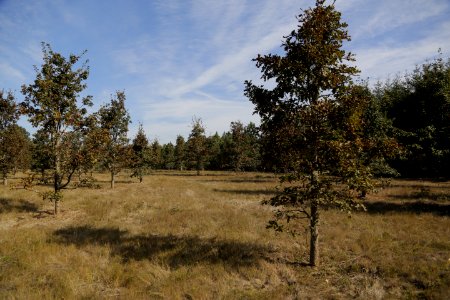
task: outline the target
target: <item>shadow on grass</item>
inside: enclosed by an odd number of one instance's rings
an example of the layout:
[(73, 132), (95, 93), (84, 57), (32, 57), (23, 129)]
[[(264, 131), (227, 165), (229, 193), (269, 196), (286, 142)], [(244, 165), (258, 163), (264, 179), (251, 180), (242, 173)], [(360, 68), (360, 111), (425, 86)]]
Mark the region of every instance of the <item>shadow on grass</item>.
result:
[(188, 173), (179, 172), (179, 173), (174, 172), (172, 173), (167, 172), (155, 173), (148, 174), (148, 176), (157, 175), (161, 176), (165, 176), (172, 177), (170, 176), (177, 177), (196, 177), (200, 178), (205, 177), (222, 177), (235, 176), (231, 173), (207, 173), (206, 171), (202, 171), (200, 175), (197, 175), (195, 171)]
[(37, 212), (39, 207), (35, 204), (31, 202), (24, 200), (17, 200), (17, 201), (4, 198), (0, 198), (0, 213), (17, 212)]
[(276, 192), (273, 190), (261, 189), (257, 190), (253, 190), (235, 189), (214, 189), (215, 192), (227, 193), (234, 194), (256, 195), (275, 195)]
[(214, 239), (203, 239), (195, 236), (155, 235), (131, 235), (126, 231), (121, 230), (114, 228), (95, 228), (88, 226), (79, 226), (60, 229), (54, 232), (54, 241), (63, 244), (80, 246), (91, 245), (107, 245), (112, 249), (112, 253), (121, 257), (125, 262), (131, 260), (157, 259), (157, 256), (161, 254), (162, 259), (172, 268), (177, 268), (182, 266), (195, 264), (200, 262), (215, 263), (223, 263), (232, 266), (258, 265), (258, 261), (267, 257), (273, 252), (270, 248), (255, 244), (235, 241), (225, 241)]
[(450, 204), (442, 204), (419, 201), (404, 203), (387, 202), (381, 201), (376, 202), (365, 202), (364, 204), (367, 209), (367, 212), (371, 214), (382, 214), (392, 212), (407, 212), (419, 214), (422, 213), (431, 213), (438, 216), (450, 216)]
[(401, 200), (418, 200), (441, 201), (450, 201), (450, 193), (444, 193), (432, 192), (428, 190), (424, 189), (421, 189), (423, 190), (417, 192), (406, 195), (389, 195), (389, 197)]
[(261, 178), (247, 178), (239, 179), (235, 178), (233, 179), (217, 179), (203, 180), (201, 181), (210, 182), (221, 182), (240, 183), (276, 183), (278, 179), (274, 178), (267, 179)]
[[(139, 181), (134, 181), (130, 179), (131, 180), (115, 180), (115, 184), (120, 184), (124, 183), (125, 184), (129, 184), (134, 183)], [(109, 180), (95, 180), (95, 183), (103, 183), (101, 184), (105, 183), (109, 184), (112, 182)]]

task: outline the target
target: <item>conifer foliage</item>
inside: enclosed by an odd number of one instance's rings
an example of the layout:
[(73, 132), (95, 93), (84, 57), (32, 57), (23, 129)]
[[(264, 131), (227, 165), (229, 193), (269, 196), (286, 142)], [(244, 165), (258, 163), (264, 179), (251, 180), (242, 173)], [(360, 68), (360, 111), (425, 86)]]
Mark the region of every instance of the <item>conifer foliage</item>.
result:
[(137, 177), (139, 180), (139, 182), (142, 182), (147, 168), (148, 168), (151, 162), (151, 155), (149, 147), (149, 143), (143, 128), (142, 124), (140, 123), (138, 131), (135, 137), (132, 142), (132, 160), (131, 164), (132, 172), (131, 177)]
[(202, 122), (201, 118), (194, 118), (192, 122), (192, 129), (187, 142), (187, 153), (186, 153), (188, 161), (194, 168), (197, 172), (197, 175), (200, 175), (204, 167), (204, 164), (206, 160), (208, 152), (205, 133), (205, 129)]

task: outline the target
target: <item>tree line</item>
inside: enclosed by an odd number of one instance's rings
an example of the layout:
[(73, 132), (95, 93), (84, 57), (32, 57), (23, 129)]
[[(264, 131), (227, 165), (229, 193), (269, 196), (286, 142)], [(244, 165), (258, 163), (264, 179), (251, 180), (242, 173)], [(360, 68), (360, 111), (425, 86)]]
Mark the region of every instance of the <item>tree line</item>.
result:
[[(149, 141), (141, 123), (135, 137), (130, 141), (127, 137), (130, 118), (125, 106), (125, 92), (119, 91), (111, 99), (109, 104), (103, 106), (98, 112), (91, 115), (86, 120), (90, 122), (83, 132), (72, 136), (72, 145), (77, 147), (78, 155), (75, 171), (80, 171), (86, 174), (91, 170), (108, 170), (114, 175), (124, 168), (132, 170), (133, 175), (141, 180), (149, 170), (205, 170), (264, 171), (286, 172), (290, 168), (287, 157), (279, 155), (278, 143), (275, 135), (264, 134), (261, 129), (251, 122), (246, 125), (239, 121), (231, 122), (229, 131), (205, 136), (205, 126), (200, 118), (194, 118), (192, 122), (192, 131), (187, 139), (179, 134), (174, 143), (161, 144), (157, 139)], [(365, 111), (365, 135), (385, 135), (394, 139), (399, 143), (400, 149), (398, 155), (382, 161), (374, 162), (376, 174), (382, 176), (445, 178), (450, 177), (450, 61), (440, 57), (415, 68), (412, 73), (384, 82), (378, 82), (372, 89), (365, 84), (360, 85), (361, 92), (365, 93), (370, 101)], [(40, 128), (31, 136), (26, 129), (16, 124), (25, 108), (15, 101), (14, 93), (0, 90), (0, 137), (1, 141), (0, 162), (3, 183), (7, 184), (8, 174), (30, 169), (42, 173), (52, 168), (50, 143), (48, 129)], [(110, 139), (106, 141), (102, 140), (101, 129), (110, 131)], [(288, 130), (283, 129), (282, 135), (288, 134)], [(110, 144), (101, 147), (102, 142)], [(103, 155), (102, 151), (107, 151), (108, 155)]]

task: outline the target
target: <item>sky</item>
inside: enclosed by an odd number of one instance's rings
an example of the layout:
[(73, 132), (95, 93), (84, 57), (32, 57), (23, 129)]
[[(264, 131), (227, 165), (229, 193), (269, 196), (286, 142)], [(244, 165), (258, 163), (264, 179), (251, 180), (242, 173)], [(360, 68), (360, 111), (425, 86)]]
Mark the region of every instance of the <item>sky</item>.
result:
[[(252, 60), (259, 54), (279, 53), (283, 38), (299, 25), (296, 17), (305, 9), (314, 5), (313, 0), (55, 0), (0, 0), (0, 89), (12, 90), (18, 102), (24, 100), (19, 88), (24, 84), (31, 84), (36, 76), (34, 67), (42, 64), (41, 42), (49, 43), (54, 51), (64, 55), (79, 54), (86, 50), (83, 60), (87, 59), (90, 71), (85, 94), (94, 96), (94, 111), (109, 101), (116, 91), (125, 90), (126, 104), (132, 120), (128, 137), (133, 138), (141, 122), (150, 140), (157, 139), (162, 143), (174, 142), (178, 134), (188, 138), (193, 117), (201, 118), (208, 134), (221, 133), (228, 130), (232, 121), (260, 123), (252, 104), (243, 94), (245, 79), (260, 84), (261, 74)], [(411, 72), (416, 66), (436, 58), (440, 48), (445, 59), (450, 56), (450, 0), (336, 0), (336, 9), (342, 12), (342, 18), (347, 24), (352, 40), (343, 46), (356, 55), (356, 64), (361, 71), (359, 76), (371, 84)], [(19, 123), (31, 132), (35, 131), (23, 116)]]

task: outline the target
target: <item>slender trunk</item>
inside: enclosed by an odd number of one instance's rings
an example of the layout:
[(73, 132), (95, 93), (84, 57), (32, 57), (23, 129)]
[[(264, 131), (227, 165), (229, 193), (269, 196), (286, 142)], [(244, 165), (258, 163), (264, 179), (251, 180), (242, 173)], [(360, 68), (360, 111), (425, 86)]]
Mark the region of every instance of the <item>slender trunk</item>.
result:
[(142, 183), (143, 181), (143, 177), (141, 175), (139, 178), (139, 182)]
[(320, 262), (319, 255), (319, 216), (318, 205), (316, 200), (315, 200), (311, 202), (310, 230), (310, 265), (313, 266), (318, 266)]
[(4, 175), (3, 178), (3, 185), (6, 186), (7, 186), (8, 182), (7, 181), (7, 176)]
[[(54, 180), (54, 190), (55, 196), (60, 191), (61, 177), (61, 164), (60, 157), (58, 152), (59, 150), (60, 142), (61, 141), (57, 140), (55, 150), (55, 159)], [(58, 213), (58, 201), (59, 201), (57, 197), (53, 198), (54, 204), (54, 215), (56, 216)]]
[(54, 215), (57, 215), (58, 213), (58, 204), (59, 200), (55, 199), (54, 202)]
[[(316, 195), (312, 195), (310, 207), (310, 265), (314, 267), (314, 266), (318, 266), (320, 261), (319, 256), (319, 207), (318, 200)], [(318, 188), (319, 180), (319, 171), (312, 171), (311, 176), (311, 187), (314, 189)]]
[(113, 168), (111, 171), (111, 189), (114, 189), (115, 185), (115, 173)]
[(196, 167), (197, 172), (197, 176), (199, 176), (201, 173), (201, 164), (200, 160), (197, 160)]

